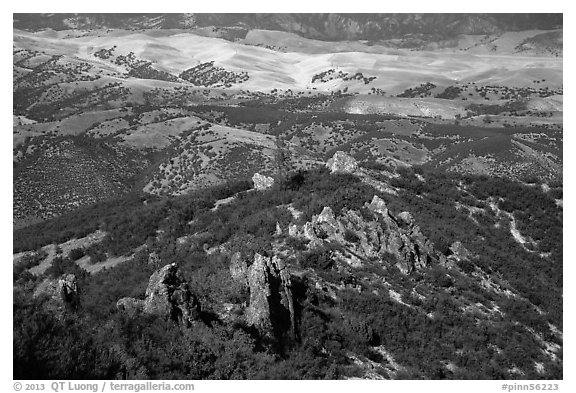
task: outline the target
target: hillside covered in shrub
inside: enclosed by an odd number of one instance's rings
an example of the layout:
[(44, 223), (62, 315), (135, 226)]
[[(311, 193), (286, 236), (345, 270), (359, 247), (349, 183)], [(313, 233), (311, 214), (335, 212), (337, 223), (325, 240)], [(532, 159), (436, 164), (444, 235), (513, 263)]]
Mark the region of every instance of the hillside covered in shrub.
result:
[[(96, 204), (14, 233), (14, 253), (79, 238), (98, 229), (107, 233), (102, 241), (72, 255), (60, 254), (43, 274), (33, 275), (27, 266), (14, 265), (14, 379), (327, 379), (350, 378), (417, 379), (562, 379), (562, 210), (557, 201), (562, 199), (562, 184), (544, 186), (489, 177), (444, 173), (420, 167), (397, 170), (390, 179), (381, 165), (367, 165), (347, 174), (323, 168), (288, 173), (267, 190), (255, 190), (247, 179), (177, 197), (131, 195), (120, 200)], [(146, 312), (151, 294), (164, 284), (172, 294), (166, 304), (174, 309), (169, 313)], [(77, 262), (85, 260), (96, 267), (102, 260), (129, 255), (125, 262), (90, 273)], [(76, 278), (67, 293), (75, 302), (58, 299), (45, 287), (63, 288), (68, 274)], [(155, 281), (169, 265), (177, 269), (177, 291), (168, 280)], [(144, 312), (118, 306), (120, 298), (144, 305)], [(387, 192), (376, 185), (384, 183), (391, 187)], [(192, 315), (186, 324), (182, 315)]]

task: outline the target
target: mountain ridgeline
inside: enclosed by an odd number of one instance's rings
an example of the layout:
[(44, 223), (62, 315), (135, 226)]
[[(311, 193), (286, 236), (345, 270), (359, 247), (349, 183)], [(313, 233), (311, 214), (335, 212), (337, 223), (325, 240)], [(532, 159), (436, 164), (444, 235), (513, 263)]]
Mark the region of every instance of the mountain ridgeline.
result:
[(253, 29), (284, 31), (297, 34), (307, 38), (332, 41), (347, 40), (385, 40), (417, 36), (426, 36), (433, 40), (454, 38), (458, 34), (483, 35), (509, 31), (562, 29), (563, 20), (562, 14), (436, 14), (432, 13), (422, 14), (244, 14), (127, 14), (14, 14), (14, 28), (26, 30), (52, 29), (56, 30), (79, 29), (182, 29), (210, 27), (235, 29), (241, 35)]

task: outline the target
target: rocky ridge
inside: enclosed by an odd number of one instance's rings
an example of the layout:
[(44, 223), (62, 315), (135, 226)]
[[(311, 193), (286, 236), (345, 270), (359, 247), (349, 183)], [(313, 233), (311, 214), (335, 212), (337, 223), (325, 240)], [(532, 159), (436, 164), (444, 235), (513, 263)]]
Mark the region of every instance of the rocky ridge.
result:
[(346, 264), (357, 267), (362, 265), (363, 261), (380, 261), (391, 255), (397, 260), (396, 265), (403, 273), (407, 274), (435, 263), (446, 264), (447, 260), (443, 254), (435, 249), (431, 241), (424, 236), (409, 212), (402, 212), (396, 216), (390, 213), (384, 201), (379, 197), (375, 195), (370, 203), (366, 203), (365, 208), (373, 214), (373, 219), (368, 219), (360, 212), (353, 210), (343, 209), (340, 215), (336, 216), (330, 207), (325, 207), (319, 215), (313, 216), (312, 220), (306, 223), (300, 228), (294, 225), (289, 229), (292, 235), (308, 240), (311, 248), (320, 247), (324, 245), (338, 245), (342, 247), (334, 251), (336, 259)]

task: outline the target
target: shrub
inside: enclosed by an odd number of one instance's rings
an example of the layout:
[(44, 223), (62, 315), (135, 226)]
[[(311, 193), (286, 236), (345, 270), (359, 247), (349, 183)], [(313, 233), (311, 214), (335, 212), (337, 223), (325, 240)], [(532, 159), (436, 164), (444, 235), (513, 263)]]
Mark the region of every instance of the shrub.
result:
[(344, 239), (349, 242), (352, 243), (356, 243), (360, 241), (360, 239), (356, 233), (349, 229), (346, 229), (345, 233), (344, 234)]
[(331, 269), (334, 265), (334, 261), (332, 257), (332, 251), (325, 248), (317, 248), (305, 253), (302, 256), (300, 263), (304, 268), (310, 268), (326, 270)]
[(70, 251), (69, 258), (74, 261), (75, 261), (81, 258), (85, 255), (85, 253), (84, 249), (80, 248), (75, 248)]

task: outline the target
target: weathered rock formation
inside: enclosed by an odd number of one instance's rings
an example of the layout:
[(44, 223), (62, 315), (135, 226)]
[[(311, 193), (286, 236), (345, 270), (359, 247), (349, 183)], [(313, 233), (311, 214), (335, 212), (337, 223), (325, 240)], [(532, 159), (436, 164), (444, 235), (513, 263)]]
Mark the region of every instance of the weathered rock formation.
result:
[(358, 167), (357, 161), (352, 157), (342, 151), (337, 151), (332, 158), (327, 161), (326, 166), (330, 171), (332, 173), (351, 173), (355, 172)]
[(75, 274), (66, 274), (54, 280), (46, 280), (37, 287), (33, 295), (35, 297), (46, 296), (48, 299), (46, 307), (54, 312), (58, 316), (62, 316), (64, 312), (77, 309), (80, 304), (79, 291)]
[[(230, 268), (231, 275), (236, 282), (246, 286), (249, 292), (249, 302), (244, 311), (244, 320), (247, 325), (255, 327), (264, 337), (276, 341), (295, 338), (295, 321), (294, 302), (292, 294), (292, 284), (290, 274), (287, 267), (281, 259), (275, 256), (271, 257), (265, 257), (259, 254), (255, 254), (253, 263), (248, 267), (246, 263), (242, 258), (239, 252), (232, 256)], [(238, 310), (234, 308), (233, 312), (237, 314)]]
[(117, 301), (117, 308), (133, 316), (142, 313), (158, 316), (174, 320), (187, 326), (199, 319), (200, 313), (200, 305), (195, 295), (191, 293), (187, 282), (182, 279), (178, 273), (178, 266), (175, 264), (170, 264), (153, 273), (149, 281), (144, 300), (129, 298), (123, 298)]
[(252, 180), (254, 184), (254, 188), (259, 191), (268, 189), (272, 187), (274, 183), (274, 179), (271, 177), (265, 176), (258, 173), (255, 173), (252, 178)]
[(446, 259), (444, 255), (434, 249), (433, 245), (422, 233), (409, 212), (402, 212), (396, 217), (390, 213), (384, 201), (376, 195), (373, 200), (366, 204), (366, 208), (373, 213), (375, 219), (369, 220), (365, 219), (361, 214), (353, 210), (344, 209), (337, 218), (330, 207), (325, 207), (322, 212), (304, 225), (298, 234), (308, 239), (312, 248), (320, 246), (325, 242), (343, 245), (343, 251), (337, 250), (334, 254), (341, 260), (353, 265), (361, 265), (364, 260), (380, 260), (387, 254), (391, 254), (396, 257), (397, 265), (403, 273), (407, 273), (428, 266), (433, 262), (445, 263)]
[(250, 301), (246, 313), (246, 321), (248, 325), (256, 326), (265, 336), (279, 338), (287, 334), (293, 339), (295, 335), (295, 319), (293, 298), (291, 289), (292, 285), (289, 272), (283, 261), (277, 257), (267, 258), (256, 253), (254, 261), (248, 272), (248, 282), (250, 294)]

